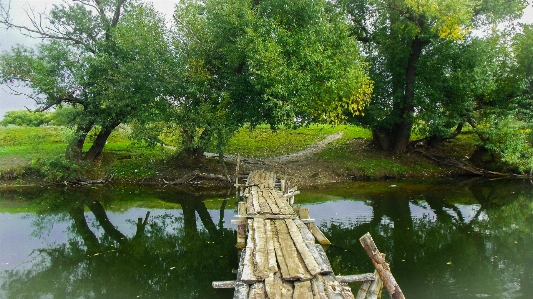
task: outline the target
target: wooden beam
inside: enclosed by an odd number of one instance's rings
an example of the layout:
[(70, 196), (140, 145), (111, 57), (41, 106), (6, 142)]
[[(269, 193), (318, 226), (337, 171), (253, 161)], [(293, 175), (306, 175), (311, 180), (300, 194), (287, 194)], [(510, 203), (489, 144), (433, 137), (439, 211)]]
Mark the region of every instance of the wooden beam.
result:
[(405, 299), (404, 295), (391, 272), (389, 266), (384, 259), (377, 248), (370, 234), (368, 233), (360, 238), (360, 241), (365, 251), (370, 258), (383, 282), (392, 299)]
[(220, 288), (235, 288), (236, 281), (213, 281), (212, 284), (213, 288), (219, 289)]
[(374, 281), (376, 278), (374, 274), (372, 273), (366, 273), (364, 274), (350, 275), (340, 276), (336, 276), (336, 280), (340, 283), (350, 283), (355, 282), (370, 281)]

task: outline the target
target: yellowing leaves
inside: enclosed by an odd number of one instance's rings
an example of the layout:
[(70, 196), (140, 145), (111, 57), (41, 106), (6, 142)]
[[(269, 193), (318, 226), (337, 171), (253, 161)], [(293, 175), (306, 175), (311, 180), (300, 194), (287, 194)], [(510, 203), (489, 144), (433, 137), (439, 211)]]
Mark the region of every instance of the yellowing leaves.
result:
[(408, 12), (420, 18), (427, 19), (428, 25), (432, 26), (431, 30), (437, 33), (442, 38), (457, 40), (460, 39), (464, 39), (465, 35), (469, 33), (470, 30), (469, 23), (472, 20), (477, 2), (470, 0), (405, 0), (404, 3)]

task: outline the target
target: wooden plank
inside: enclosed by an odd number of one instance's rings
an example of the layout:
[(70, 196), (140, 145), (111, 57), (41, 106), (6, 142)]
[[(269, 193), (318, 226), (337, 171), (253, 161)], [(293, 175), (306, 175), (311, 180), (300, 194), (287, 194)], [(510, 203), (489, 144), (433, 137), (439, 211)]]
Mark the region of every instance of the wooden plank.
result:
[(256, 214), (256, 213), (253, 202), (254, 191), (252, 190), (250, 190), (246, 201), (247, 203), (247, 215), (252, 215)]
[(376, 269), (376, 271), (375, 270), (374, 275), (376, 278), (375, 280), (371, 282), (366, 296), (365, 299), (374, 299), (381, 298), (381, 293), (383, 286), (383, 282)]
[[(290, 275), (289, 269), (281, 248), (281, 244), (279, 240), (277, 229), (275, 223), (276, 222), (271, 222), (272, 228), (274, 249), (275, 249), (277, 263), (278, 263), (280, 271), (280, 276), (283, 278), (290, 277), (291, 273)], [(276, 230), (274, 234), (274, 229)]]
[(244, 266), (245, 256), (245, 250), (240, 250), (238, 254), (239, 256), (239, 266), (237, 272), (237, 277), (236, 281), (238, 282), (242, 280), (242, 275)]
[(233, 298), (234, 299), (247, 299), (248, 297), (249, 289), (249, 285), (245, 283), (241, 282), (236, 282), (234, 295)]
[[(242, 276), (241, 280), (246, 283), (251, 284), (257, 282), (259, 279), (255, 276), (254, 271), (255, 266), (253, 257), (254, 247), (254, 229), (249, 229), (248, 238), (244, 254), (245, 254), (244, 262), (243, 267)], [(248, 226), (249, 228), (253, 228), (253, 220), (250, 219)]]
[(325, 245), (330, 245), (332, 244), (327, 238), (319, 229), (315, 224), (316, 223), (308, 223), (310, 230), (313, 235), (317, 240), (320, 244)]
[[(301, 254), (300, 255), (298, 251), (297, 257), (298, 259), (298, 263), (302, 265), (302, 267), (304, 270), (303, 277), (299, 279), (302, 281), (308, 281), (310, 280), (315, 276), (310, 273), (305, 264), (305, 262), (302, 257)], [(297, 249), (296, 249), (297, 251), (299, 250)]]
[(311, 287), (311, 282), (309, 281), (295, 281), (294, 284), (294, 288), (293, 299), (308, 299), (313, 298), (313, 295)]
[(366, 273), (364, 274), (351, 275), (341, 276), (335, 276), (336, 280), (340, 283), (348, 283), (366, 281), (374, 281), (376, 278), (375, 273)]
[(235, 288), (236, 281), (232, 280), (233, 281), (213, 281), (212, 283), (212, 287), (216, 289), (223, 288)]
[(266, 198), (267, 198), (267, 202), (273, 214), (277, 215), (281, 213), (281, 211), (275, 200), (273, 196), (273, 191), (268, 191), (264, 193)]
[(276, 203), (280, 209), (280, 212), (283, 214), (294, 214), (294, 210), (292, 208), (287, 202), (284, 198), (281, 193), (276, 192), (275, 194), (273, 191), (273, 196)]
[(302, 237), (301, 233), (297, 226), (291, 218), (285, 221), (292, 239), (297, 249), (300, 254), (307, 269), (313, 276), (321, 272), (321, 268), (320, 267), (311, 253), (308, 248)]
[(365, 251), (372, 261), (382, 280), (384, 285), (389, 293), (392, 299), (405, 299), (404, 295), (391, 272), (389, 266), (377, 248), (370, 234), (368, 233), (359, 239)]
[(270, 273), (268, 278), (265, 279), (265, 286), (267, 295), (269, 299), (281, 299), (282, 295), (281, 296), (282, 288), (282, 281), (280, 277), (279, 278), (279, 273)]
[(325, 292), (328, 298), (331, 299), (344, 299), (342, 293), (342, 287), (335, 279), (332, 274), (328, 274), (330, 275), (321, 276), (324, 282), (324, 286)]
[(266, 299), (266, 295), (265, 286), (263, 282), (256, 282), (250, 286), (250, 288), (248, 296), (249, 299)]
[(289, 276), (282, 276), (283, 279), (288, 280), (297, 280), (301, 279), (306, 276), (310, 275), (304, 265), (299, 262), (299, 256), (296, 248), (291, 238), (287, 227), (284, 220), (274, 220), (278, 235), (278, 239), (280, 244), (281, 252), (287, 264)]
[(323, 299), (320, 297), (320, 293), (317, 284), (316, 285), (315, 280), (314, 277), (311, 281), (310, 279), (312, 294), (312, 299)]
[(292, 299), (294, 291), (294, 286), (292, 283), (284, 281), (281, 286), (281, 298), (284, 299)]
[(346, 285), (341, 285), (341, 293), (343, 297), (343, 299), (355, 299), (355, 298), (352, 292), (350, 287)]
[[(319, 229), (314, 222), (308, 222), (307, 225), (312, 234), (313, 234), (320, 244), (325, 245), (331, 245), (331, 243), (327, 238)], [(309, 210), (308, 208), (300, 208), (299, 211), (299, 215), (301, 219), (310, 219), (310, 215)]]
[(373, 281), (364, 281), (361, 285), (358, 292), (356, 296), (356, 299), (364, 299), (367, 297), (368, 291), (372, 282)]
[(266, 240), (267, 238), (265, 230), (265, 219), (253, 219), (254, 243), (255, 243), (253, 256), (254, 262), (254, 275), (259, 279), (264, 279), (268, 277), (268, 269), (267, 244)]
[(328, 258), (327, 257), (325, 252), (320, 244), (312, 244), (306, 243), (306, 244), (308, 248), (318, 265), (320, 269), (320, 274), (326, 274), (333, 273), (333, 271)]
[(251, 193), (252, 195), (252, 202), (255, 213), (260, 214), (261, 212), (261, 207), (259, 201), (260, 194), (261, 190), (257, 187), (253, 186), (252, 189)]
[(313, 289), (314, 291), (315, 289), (316, 294), (314, 294), (314, 298), (324, 299), (328, 299), (328, 298), (325, 291), (324, 281), (320, 275), (318, 275), (311, 281)]
[(278, 269), (274, 244), (274, 239), (272, 223), (270, 220), (266, 220), (268, 221), (265, 221), (265, 229), (267, 246), (267, 250), (268, 268), (269, 274), (276, 272), (278, 272)]
[(311, 244), (315, 244), (315, 239), (314, 237), (308, 228), (301, 220), (296, 218), (294, 221), (298, 227), (305, 242)]
[(261, 215), (247, 215), (247, 218), (251, 218), (258, 219), (256, 218), (269, 219), (293, 219), (294, 217), (294, 215), (286, 215), (280, 214), (276, 215), (272, 214), (265, 214)]
[(259, 204), (260, 210), (259, 214), (272, 214), (272, 211), (268, 203), (267, 204), (267, 200), (266, 195), (267, 197), (269, 192), (264, 190), (262, 190), (258, 192), (258, 196), (257, 199)]

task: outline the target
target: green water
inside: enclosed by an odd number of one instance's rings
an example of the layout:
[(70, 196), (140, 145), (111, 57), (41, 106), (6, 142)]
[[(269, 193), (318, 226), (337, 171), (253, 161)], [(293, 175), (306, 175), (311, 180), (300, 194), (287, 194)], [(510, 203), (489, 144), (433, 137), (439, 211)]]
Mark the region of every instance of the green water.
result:
[[(0, 298), (232, 298), (232, 290), (214, 290), (210, 282), (236, 279), (232, 270), (237, 268), (236, 233), (231, 221), (236, 216), (232, 190), (205, 190), (110, 186), (94, 188), (25, 188), (13, 190), (0, 190)], [(334, 244), (326, 250), (335, 272), (343, 275), (372, 272), (373, 268), (357, 239), (369, 231), (381, 252), (386, 253), (394, 275), (407, 298), (530, 298), (533, 290), (533, 186), (529, 181), (506, 181), (417, 183), (413, 182), (356, 182), (303, 190), (296, 198), (296, 202), (310, 209), (311, 217)]]

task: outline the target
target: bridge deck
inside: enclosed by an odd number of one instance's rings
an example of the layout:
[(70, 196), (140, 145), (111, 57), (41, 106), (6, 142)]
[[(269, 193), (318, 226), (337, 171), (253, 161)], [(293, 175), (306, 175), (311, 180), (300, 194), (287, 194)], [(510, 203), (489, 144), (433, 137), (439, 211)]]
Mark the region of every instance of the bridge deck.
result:
[(244, 211), (239, 211), (241, 226), (247, 224), (247, 238), (245, 247), (241, 255), (235, 288), (234, 298), (338, 298), (354, 298), (351, 290), (347, 285), (339, 283), (334, 275), (327, 257), (321, 245), (316, 243), (315, 238), (307, 226), (298, 216), (282, 192), (274, 188), (275, 176), (272, 172), (256, 171), (249, 175), (247, 183), (247, 198)]

